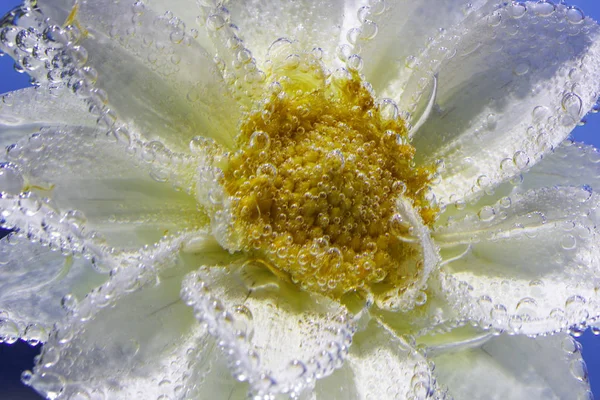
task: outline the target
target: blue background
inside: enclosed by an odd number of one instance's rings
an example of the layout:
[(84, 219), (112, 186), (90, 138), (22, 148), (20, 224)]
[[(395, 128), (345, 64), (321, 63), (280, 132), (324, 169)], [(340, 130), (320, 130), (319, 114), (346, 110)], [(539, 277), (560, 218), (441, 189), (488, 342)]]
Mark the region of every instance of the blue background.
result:
[[(40, 399), (38, 395), (29, 388), (20, 383), (20, 375), (23, 370), (33, 368), (33, 357), (40, 351), (39, 347), (32, 347), (20, 341), (11, 346), (0, 344), (0, 398), (4, 400), (18, 400)], [(583, 352), (588, 368), (592, 389), (596, 398), (600, 398), (600, 337), (596, 338), (588, 329), (582, 337), (578, 339), (583, 346)], [(27, 75), (19, 74), (14, 71), (12, 60), (7, 56), (2, 56), (0, 60), (0, 93), (18, 89), (29, 85)], [(582, 141), (600, 147), (600, 114), (586, 116), (587, 123), (583, 126), (577, 128), (573, 134), (573, 138), (578, 141)], [(567, 3), (581, 7), (585, 13), (598, 21), (600, 20), (600, 0), (574, 0)], [(20, 0), (0, 0), (0, 16), (19, 4)]]

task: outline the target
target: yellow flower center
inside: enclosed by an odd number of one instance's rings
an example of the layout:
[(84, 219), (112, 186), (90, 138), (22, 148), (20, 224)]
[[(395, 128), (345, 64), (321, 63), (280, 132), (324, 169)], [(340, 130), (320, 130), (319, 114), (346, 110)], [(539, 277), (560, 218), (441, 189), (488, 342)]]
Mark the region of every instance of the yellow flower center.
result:
[(431, 169), (415, 167), (413, 160), (415, 150), (408, 141), (408, 132), (393, 103), (376, 103), (357, 75), (351, 73), (326, 80), (316, 70), (290, 73), (275, 83), (268, 97), (243, 121), (238, 139), (238, 151), (230, 155), (221, 181), (230, 199), (234, 234), (240, 239), (245, 250), (264, 260), (275, 273), (290, 279), (305, 289), (337, 297), (351, 291), (370, 292), (373, 285), (380, 284), (406, 287), (417, 274), (412, 263), (405, 263), (415, 252), (411, 242), (411, 226), (397, 211), (396, 202), (400, 196), (410, 200), (426, 224), (432, 222), (436, 212), (423, 197), (431, 178)]

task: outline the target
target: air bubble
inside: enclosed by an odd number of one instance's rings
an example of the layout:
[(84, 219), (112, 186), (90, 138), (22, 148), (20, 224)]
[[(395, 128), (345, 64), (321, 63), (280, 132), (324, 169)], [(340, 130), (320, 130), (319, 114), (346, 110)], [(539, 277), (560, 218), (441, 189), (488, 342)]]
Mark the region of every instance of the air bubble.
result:
[(528, 63), (526, 62), (525, 62), (518, 64), (513, 70), (514, 74), (518, 76), (522, 76), (527, 74), (529, 71), (530, 67)]
[(289, 39), (285, 38), (280, 38), (271, 43), (267, 51), (267, 55), (271, 58), (279, 56), (290, 55), (292, 51), (292, 43)]
[(215, 14), (208, 16), (206, 23), (207, 28), (212, 31), (216, 31), (223, 27), (225, 24), (225, 20), (219, 15)]
[(487, 18), (488, 25), (495, 27), (500, 25), (502, 21), (502, 17), (500, 13), (498, 12), (494, 12), (494, 13), (489, 15)]
[(549, 110), (547, 107), (543, 106), (536, 106), (532, 112), (533, 122), (536, 123), (540, 123), (545, 120), (547, 119), (550, 114)]
[(182, 30), (176, 30), (172, 32), (171, 31), (170, 38), (169, 36), (171, 42), (175, 44), (179, 44), (180, 43), (184, 40), (185, 36), (185, 32)]
[(523, 17), (526, 13), (527, 11), (527, 7), (524, 3), (520, 3), (514, 2), (506, 9), (511, 17), (515, 19), (519, 19)]
[(561, 246), (564, 250), (574, 250), (576, 247), (576, 239), (573, 235), (569, 234), (563, 236), (560, 242)]
[(571, 362), (571, 363), (569, 367), (572, 375), (574, 378), (582, 382), (587, 382), (588, 380), (588, 373), (587, 368), (584, 361), (580, 359), (576, 359)]
[(514, 165), (518, 168), (516, 169), (522, 170), (528, 166), (530, 162), (530, 160), (526, 153), (522, 151), (518, 151), (514, 153), (513, 159)]
[(362, 70), (363, 66), (363, 62), (362, 58), (358, 55), (355, 54), (350, 56), (346, 62), (349, 70), (356, 71), (358, 72)]
[(377, 35), (378, 31), (378, 27), (376, 23), (372, 21), (368, 20), (367, 20), (362, 24), (361, 28), (360, 39), (363, 40), (372, 40)]
[(581, 24), (585, 19), (585, 15), (582, 10), (577, 7), (573, 6), (569, 7), (565, 15), (565, 17), (569, 23), (574, 24)]
[(263, 131), (254, 131), (250, 137), (248, 145), (250, 149), (257, 151), (262, 151), (268, 149), (270, 145), (270, 138), (268, 134)]
[(269, 178), (274, 178), (277, 174), (277, 170), (275, 166), (269, 163), (265, 163), (265, 164), (260, 165), (257, 170), (257, 175), (262, 176)]
[(535, 14), (542, 17), (548, 17), (552, 15), (556, 10), (556, 5), (549, 1), (545, 0), (541, 0), (532, 6), (532, 8)]
[(397, 119), (399, 114), (398, 107), (395, 102), (391, 99), (382, 99), (379, 103), (379, 110), (381, 115), (384, 120), (392, 121)]
[(579, 118), (581, 114), (583, 103), (580, 97), (574, 93), (570, 92), (565, 94), (561, 102), (563, 110), (568, 114), (573, 117)]
[(490, 206), (485, 206), (481, 208), (481, 209), (478, 213), (478, 217), (481, 221), (486, 222), (488, 222), (493, 220), (495, 216), (495, 210)]

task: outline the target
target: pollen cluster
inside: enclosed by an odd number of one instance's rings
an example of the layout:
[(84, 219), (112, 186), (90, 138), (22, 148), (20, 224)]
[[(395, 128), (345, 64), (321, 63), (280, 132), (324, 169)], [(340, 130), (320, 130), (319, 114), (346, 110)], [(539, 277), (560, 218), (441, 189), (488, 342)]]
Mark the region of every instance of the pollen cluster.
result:
[(223, 174), (222, 183), (231, 201), (233, 228), (247, 250), (264, 261), (276, 274), (289, 279), (305, 289), (337, 297), (351, 291), (368, 292), (373, 284), (406, 285), (415, 274), (414, 267), (405, 267), (405, 261), (413, 255), (411, 226), (396, 210), (395, 204), (399, 197), (409, 198), (426, 224), (432, 222), (436, 212), (423, 197), (431, 178), (431, 169), (415, 167), (413, 160), (415, 149), (409, 144), (407, 128), (392, 104), (377, 103), (357, 75), (349, 74), (306, 89), (306, 85), (278, 83), (280, 90), (273, 91), (265, 101), (246, 118), (241, 127), (237, 152), (231, 154)]

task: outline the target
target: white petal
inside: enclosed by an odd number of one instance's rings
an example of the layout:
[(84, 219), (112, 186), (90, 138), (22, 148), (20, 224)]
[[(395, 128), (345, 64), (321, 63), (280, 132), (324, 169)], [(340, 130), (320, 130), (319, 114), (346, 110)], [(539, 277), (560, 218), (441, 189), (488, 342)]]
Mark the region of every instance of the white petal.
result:
[(433, 237), (440, 247), (444, 265), (440, 284), (447, 301), (466, 318), (488, 327), (533, 335), (563, 330), (572, 325), (585, 323), (588, 318), (600, 315), (600, 300), (597, 295), (597, 288), (600, 284), (600, 250), (597, 243), (598, 233), (593, 215), (599, 203), (599, 197), (584, 187), (555, 187), (533, 190), (500, 199), (497, 203), (483, 207), (478, 213), (468, 213), (462, 218), (452, 218), (446, 225), (437, 227)]
[(507, 399), (515, 400), (554, 399), (590, 399), (591, 395), (586, 368), (580, 350), (580, 345), (571, 337), (565, 334), (560, 334), (552, 336), (533, 338), (503, 335), (492, 339), (477, 348), (457, 349), (433, 357), (437, 379), (441, 385), (447, 385), (450, 394), (457, 400), (483, 398), (492, 400)]
[(66, 315), (66, 310), (86, 295), (92, 289), (105, 281), (108, 276), (95, 271), (91, 261), (81, 257), (66, 256), (16, 234), (12, 234), (0, 240), (0, 321), (0, 336), (3, 341), (12, 341), (20, 337), (33, 343), (46, 340), (52, 326)]
[(323, 58), (329, 66), (333, 67), (333, 60), (337, 58), (336, 51), (341, 38), (343, 34), (343, 24), (348, 14), (355, 14), (357, 1), (340, 0), (328, 1), (307, 1), (295, 2), (283, 0), (269, 1), (253, 0), (230, 2), (227, 6), (231, 16), (231, 22), (240, 27), (240, 36), (244, 41), (246, 45), (261, 64), (265, 62), (269, 46), (278, 39), (285, 38), (299, 42), (299, 47), (306, 52), (315, 49), (321, 49), (323, 53)]
[(354, 375), (354, 381), (357, 399), (403, 399), (413, 398), (424, 399), (431, 398), (434, 392), (434, 382), (431, 368), (424, 356), (416, 350), (404, 339), (396, 336), (385, 328), (372, 321), (365, 331), (357, 333), (349, 354), (347, 362)]
[[(423, 56), (422, 65), (411, 77), (403, 94), (414, 98), (403, 98), (400, 103), (403, 107), (411, 103), (408, 111), (418, 108), (418, 96), (414, 96), (414, 90), (419, 89), (424, 94), (421, 104), (429, 100), (434, 74), (437, 78), (436, 105), (425, 123), (415, 135), (413, 143), (417, 149), (417, 157), (421, 162), (432, 163), (443, 158), (445, 165), (441, 182), (433, 188), (439, 201), (446, 203), (454, 200), (472, 197), (531, 166), (565, 138), (594, 103), (600, 91), (597, 77), (600, 72), (600, 30), (597, 24), (589, 19), (571, 23), (577, 13), (561, 4), (550, 16), (542, 16), (537, 5), (527, 2), (528, 10), (521, 16), (524, 5), (510, 2), (493, 13), (457, 27), (450, 36), (459, 38), (457, 43), (434, 43)], [(447, 50), (445, 56), (436, 53), (440, 46)]]
[[(203, 327), (196, 323), (192, 311), (178, 299), (182, 277), (197, 263), (224, 262), (229, 256), (225, 253), (199, 256), (177, 255), (182, 243), (181, 239), (171, 242), (163, 242), (160, 246), (133, 259), (111, 276), (110, 280), (84, 298), (63, 322), (58, 324), (45, 346), (32, 376), (26, 375), (26, 381), (46, 397), (64, 399), (79, 397), (115, 399), (156, 398), (161, 395), (179, 399), (192, 398), (186, 393), (209, 388), (219, 388), (219, 383), (228, 383), (230, 390), (234, 382), (212, 375), (211, 369), (226, 371), (217, 351), (213, 351), (216, 345)], [(203, 382), (208, 374), (209, 382)]]
[[(439, 41), (445, 32), (487, 3), (493, 3), (485, 0), (478, 0), (467, 3), (461, 0), (424, 0), (422, 1), (376, 1), (364, 6), (352, 15), (355, 31), (350, 32), (347, 39), (357, 36), (356, 45), (352, 51), (363, 57), (364, 67), (362, 71), (377, 92), (388, 91), (390, 83), (394, 81), (394, 90), (403, 87), (414, 70), (414, 59), (429, 46), (434, 39)], [(376, 32), (374, 38), (369, 32)], [(394, 97), (401, 92), (396, 90)]]
[(84, 102), (64, 89), (52, 89), (45, 85), (41, 87), (34, 87), (11, 92), (3, 95), (0, 101), (0, 149), (17, 142), (20, 139), (38, 131), (43, 127), (56, 126), (95, 126), (95, 121), (93, 117), (88, 111)]
[(559, 185), (584, 186), (588, 186), (595, 190), (600, 190), (600, 153), (592, 146), (581, 143), (575, 143), (567, 139), (551, 153), (546, 156), (537, 164), (523, 175), (523, 180), (517, 188), (521, 191), (528, 190), (534, 188), (547, 187)]
[[(5, 215), (6, 222), (49, 242), (53, 242), (53, 235), (67, 232), (76, 238), (93, 239), (93, 232), (98, 232), (107, 240), (109, 245), (123, 249), (131, 248), (136, 249), (145, 244), (154, 243), (165, 234), (187, 229), (194, 229), (205, 223), (203, 213), (198, 210), (195, 199), (180, 189), (190, 190), (192, 186), (189, 175), (193, 174), (192, 161), (172, 153), (156, 142), (144, 145), (137, 142), (127, 147), (95, 129), (87, 128), (68, 130), (48, 130), (21, 141), (9, 150), (7, 157), (9, 164), (0, 169), (0, 189), (9, 195), (2, 197), (3, 208), (11, 215)], [(46, 226), (57, 228), (57, 232), (48, 232)]]
[[(55, 2), (41, 2), (39, 6), (44, 14), (30, 13), (31, 17), (18, 20), (19, 27), (13, 28), (6, 50), (22, 65), (35, 63), (28, 70), (40, 83), (53, 78), (65, 83), (89, 103), (91, 110), (107, 129), (125, 125), (151, 139), (159, 139), (179, 150), (187, 149), (191, 138), (197, 135), (210, 136), (223, 143), (230, 145), (233, 139), (238, 108), (224, 86), (212, 58), (194, 37), (200, 33), (170, 15), (159, 16), (140, 2), (128, 1), (100, 5), (95, 2), (77, 2), (64, 0)], [(35, 28), (28, 38), (31, 43), (56, 55), (51, 61), (42, 56), (32, 61), (30, 48), (16, 44), (18, 35), (26, 28), (29, 23)], [(66, 19), (72, 28), (60, 29)], [(48, 26), (44, 16), (49, 16), (54, 26)], [(53, 35), (42, 35), (45, 30), (52, 31)], [(56, 37), (58, 42), (50, 41), (47, 37)], [(63, 60), (60, 64), (53, 59)]]
[(270, 273), (265, 266), (256, 262), (250, 262), (241, 267), (203, 267), (188, 276), (183, 284), (182, 297), (186, 303), (193, 307), (196, 317), (208, 326), (209, 332), (216, 337), (228, 358), (230, 368), (235, 378), (249, 382), (251, 394), (260, 395), (283, 393), (292, 395), (314, 387), (315, 380), (328, 376), (342, 365), (352, 341), (353, 326), (345, 307), (325, 297), (304, 292)]

